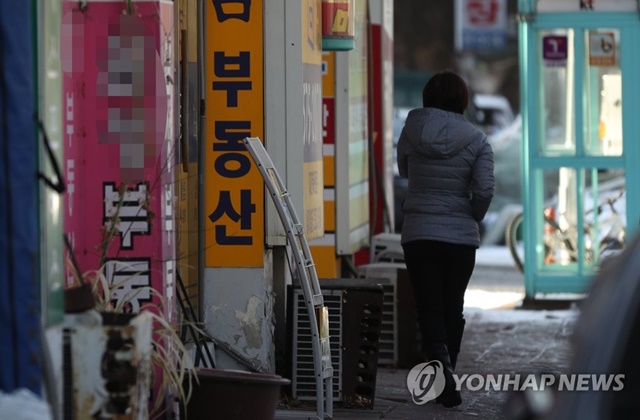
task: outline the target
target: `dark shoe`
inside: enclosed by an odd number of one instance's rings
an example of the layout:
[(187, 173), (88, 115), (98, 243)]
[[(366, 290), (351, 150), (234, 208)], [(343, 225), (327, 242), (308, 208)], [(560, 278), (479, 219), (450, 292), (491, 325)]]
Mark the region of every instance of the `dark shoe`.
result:
[(432, 360), (437, 360), (442, 363), (445, 379), (445, 387), (441, 395), (435, 400), (439, 403), (448, 408), (454, 407), (460, 405), (462, 401), (460, 392), (455, 389), (456, 384), (453, 378), (453, 369), (449, 353), (447, 347), (444, 343), (434, 343), (430, 349), (430, 355)]
[(447, 408), (452, 408), (461, 405), (462, 400), (460, 392), (454, 389), (448, 392), (445, 387), (445, 390), (440, 396), (436, 398), (436, 402), (442, 405)]

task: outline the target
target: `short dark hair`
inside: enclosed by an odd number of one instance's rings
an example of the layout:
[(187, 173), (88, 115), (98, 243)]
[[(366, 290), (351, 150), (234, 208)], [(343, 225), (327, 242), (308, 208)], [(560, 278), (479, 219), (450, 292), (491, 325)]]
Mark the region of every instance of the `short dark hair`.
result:
[(469, 102), (469, 90), (464, 80), (457, 74), (449, 70), (434, 74), (426, 84), (423, 90), (423, 106), (437, 108), (447, 111), (463, 114), (467, 107)]

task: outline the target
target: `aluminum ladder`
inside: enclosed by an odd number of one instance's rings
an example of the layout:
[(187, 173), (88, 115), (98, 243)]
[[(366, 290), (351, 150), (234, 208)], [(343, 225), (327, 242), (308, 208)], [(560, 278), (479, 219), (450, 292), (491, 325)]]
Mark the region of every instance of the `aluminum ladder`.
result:
[(324, 303), (324, 299), (320, 288), (315, 265), (304, 232), (304, 227), (297, 215), (291, 197), (281, 179), (271, 159), (259, 138), (255, 137), (244, 138), (244, 144), (259, 170), (273, 201), (286, 232), (296, 265), (296, 269), (305, 301), (311, 329), (315, 379), (316, 383), (316, 413), (285, 410), (277, 410), (276, 419), (320, 419), (333, 418), (333, 369), (331, 361), (328, 320), (328, 310)]

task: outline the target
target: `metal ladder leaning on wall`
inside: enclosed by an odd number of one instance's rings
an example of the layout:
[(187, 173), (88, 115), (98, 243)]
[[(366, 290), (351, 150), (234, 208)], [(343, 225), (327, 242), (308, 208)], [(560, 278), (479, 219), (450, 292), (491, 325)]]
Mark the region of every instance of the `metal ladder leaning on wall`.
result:
[(244, 143), (257, 166), (272, 198), (287, 235), (297, 268), (298, 278), (302, 289), (311, 329), (315, 379), (316, 383), (316, 415), (304, 417), (303, 413), (284, 410), (279, 410), (275, 416), (279, 419), (289, 418), (300, 419), (318, 419), (333, 418), (333, 370), (331, 362), (328, 322), (328, 310), (324, 302), (312, 256), (304, 232), (304, 227), (297, 215), (291, 197), (281, 179), (271, 159), (259, 138), (255, 137), (244, 138)]

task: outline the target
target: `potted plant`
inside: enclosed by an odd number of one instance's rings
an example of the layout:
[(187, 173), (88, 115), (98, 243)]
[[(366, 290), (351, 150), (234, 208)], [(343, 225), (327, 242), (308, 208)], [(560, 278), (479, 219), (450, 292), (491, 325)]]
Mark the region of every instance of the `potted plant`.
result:
[[(127, 272), (132, 273), (129, 277), (119, 277), (117, 282), (110, 273), (107, 250), (119, 231), (119, 211), (122, 205), (122, 198), (108, 225), (103, 228), (102, 242), (96, 247), (100, 252), (100, 264), (98, 269), (80, 272), (68, 239), (69, 257), (67, 263), (73, 274), (74, 282), (66, 291), (65, 349), (67, 378), (65, 385), (65, 411), (72, 414), (72, 418), (119, 418), (124, 414), (133, 419), (144, 419), (158, 417), (167, 410), (173, 410), (174, 401), (185, 403), (190, 399), (192, 379), (197, 379), (191, 358), (177, 332), (179, 327), (167, 319), (172, 308), (165, 308), (165, 298), (152, 287), (123, 288), (130, 279), (141, 273), (135, 262), (118, 261), (120, 268), (124, 265)], [(152, 301), (135, 308), (133, 303), (140, 294), (154, 297)], [(149, 404), (150, 393), (153, 397)]]

